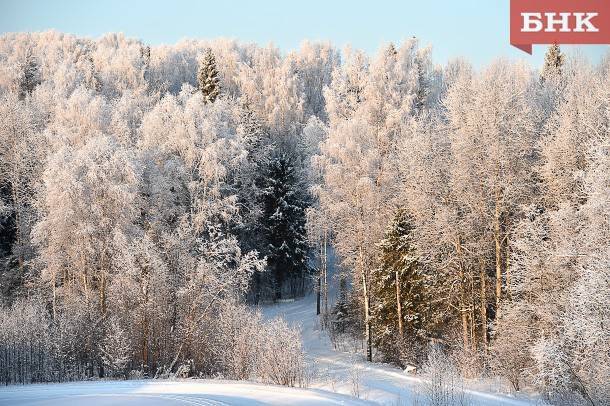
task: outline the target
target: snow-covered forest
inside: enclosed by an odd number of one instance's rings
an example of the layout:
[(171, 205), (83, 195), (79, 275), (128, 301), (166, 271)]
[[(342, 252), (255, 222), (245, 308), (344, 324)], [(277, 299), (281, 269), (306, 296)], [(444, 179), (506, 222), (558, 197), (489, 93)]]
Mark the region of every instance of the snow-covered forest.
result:
[[(55, 32), (6, 34), (0, 38), (0, 380), (7, 384), (106, 378), (216, 377), (304, 387), (311, 378), (298, 329), (281, 318), (265, 319), (259, 308), (316, 292), (320, 325), (333, 343), (358, 342), (367, 360), (432, 372), (448, 368), (465, 378), (498, 377), (517, 391), (529, 388), (551, 403), (603, 405), (610, 396), (610, 55), (596, 66), (551, 46), (541, 67), (501, 59), (477, 69), (459, 58), (442, 66), (433, 63), (430, 47), (422, 47), (416, 39), (382, 46), (374, 56), (352, 48), (340, 50), (331, 44), (306, 42), (294, 53), (230, 40), (185, 40), (175, 45), (151, 46), (116, 33), (94, 40)], [(339, 288), (330, 291), (331, 278)]]

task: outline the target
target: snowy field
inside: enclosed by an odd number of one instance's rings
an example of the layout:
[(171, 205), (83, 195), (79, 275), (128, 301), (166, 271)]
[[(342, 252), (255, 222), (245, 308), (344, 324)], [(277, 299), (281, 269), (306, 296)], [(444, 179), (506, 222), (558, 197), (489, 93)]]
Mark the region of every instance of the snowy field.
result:
[(55, 406), (74, 405), (97, 406), (123, 405), (136, 406), (161, 406), (194, 405), (209, 406), (240, 405), (293, 405), (298, 406), (323, 405), (363, 405), (372, 403), (342, 395), (314, 389), (309, 390), (262, 385), (250, 383), (208, 380), (188, 381), (121, 381), (86, 382), (42, 385), (12, 386), (0, 388), (0, 405), (31, 406)]

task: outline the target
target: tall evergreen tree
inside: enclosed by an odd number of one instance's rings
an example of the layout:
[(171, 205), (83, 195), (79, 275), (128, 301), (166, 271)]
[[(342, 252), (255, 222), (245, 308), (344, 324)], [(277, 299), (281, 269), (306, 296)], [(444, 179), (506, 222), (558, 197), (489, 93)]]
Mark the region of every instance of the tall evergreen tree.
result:
[[(414, 220), (404, 209), (399, 209), (388, 227), (384, 238), (379, 244), (381, 265), (371, 273), (371, 291), (373, 299), (372, 313), (374, 321), (375, 336), (375, 345), (379, 348), (393, 361), (405, 361), (404, 349), (406, 342), (411, 345), (422, 338), (425, 308), (425, 298), (423, 274), (418, 262), (413, 240)], [(397, 355), (401, 359), (394, 359)]]
[[(307, 263), (306, 216), (305, 211), (308, 199), (304, 192), (306, 188), (300, 183), (302, 177), (287, 154), (282, 153), (271, 159), (263, 182), (262, 195), (263, 202), (262, 233), (266, 244), (265, 251), (268, 263), (268, 267), (273, 276), (275, 289), (275, 299), (282, 299), (282, 288), (286, 282), (291, 280), (293, 283), (304, 276), (307, 268)], [(296, 293), (293, 285), (293, 293)]]
[(198, 75), (199, 88), (204, 96), (204, 101), (212, 103), (216, 100), (220, 92), (220, 88), (218, 74), (215, 57), (211, 49), (207, 48), (200, 64)]
[(38, 59), (33, 55), (32, 51), (28, 49), (25, 56), (21, 69), (22, 70), (19, 85), (19, 98), (22, 100), (33, 91), (36, 86), (41, 83), (40, 65)]

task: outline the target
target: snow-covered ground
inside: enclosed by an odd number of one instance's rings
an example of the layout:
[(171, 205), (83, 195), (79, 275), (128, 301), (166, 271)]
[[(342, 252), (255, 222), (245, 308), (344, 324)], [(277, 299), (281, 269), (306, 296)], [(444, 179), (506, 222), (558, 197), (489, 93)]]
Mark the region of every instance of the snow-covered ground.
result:
[[(315, 314), (316, 304), (314, 294), (290, 303), (282, 303), (261, 308), (266, 318), (282, 317), (292, 324), (301, 328), (303, 342), (309, 363), (314, 372), (311, 387), (341, 393), (358, 395), (360, 399), (368, 400), (378, 404), (386, 405), (409, 406), (416, 404), (425, 405), (425, 398), (421, 393), (422, 378), (408, 374), (393, 366), (367, 362), (363, 356), (349, 352), (335, 351), (326, 333), (320, 329), (318, 318)], [(476, 387), (486, 389), (478, 390), (466, 389), (468, 405), (507, 405), (520, 406), (536, 404), (533, 399), (519, 398), (494, 392), (493, 385), (478, 383)]]
[(102, 406), (118, 405), (139, 406), (172, 406), (185, 405), (216, 406), (235, 405), (239, 406), (280, 405), (312, 406), (317, 405), (327, 406), (336, 405), (365, 405), (370, 403), (346, 396), (315, 389), (299, 389), (242, 382), (210, 380), (160, 381), (106, 381), (51, 384), (47, 385), (41, 384), (22, 386), (12, 386), (0, 388), (0, 405), (31, 406), (62, 406), (67, 405)]

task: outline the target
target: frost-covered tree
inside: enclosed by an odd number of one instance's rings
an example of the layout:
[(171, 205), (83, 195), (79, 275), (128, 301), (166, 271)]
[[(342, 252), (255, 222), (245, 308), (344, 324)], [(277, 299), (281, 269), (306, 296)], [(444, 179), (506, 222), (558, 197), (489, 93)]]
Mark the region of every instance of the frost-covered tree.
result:
[(39, 247), (43, 269), (42, 276), (52, 291), (52, 310), (56, 314), (59, 298), (77, 292), (82, 296), (87, 304), (98, 304), (101, 315), (107, 311), (107, 289), (115, 257), (114, 239), (118, 235), (130, 233), (137, 214), (137, 187), (140, 171), (139, 165), (129, 153), (121, 149), (112, 137), (99, 135), (80, 148), (64, 147), (50, 157), (43, 177), (44, 191), (40, 197), (41, 217), (34, 230), (35, 240)]
[(19, 98), (23, 100), (27, 96), (31, 94), (37, 85), (41, 83), (40, 65), (38, 60), (32, 53), (31, 49), (27, 49), (23, 58), (21, 69), (22, 70), (19, 82)]
[[(41, 112), (30, 99), (20, 101), (16, 95), (8, 94), (0, 99), (0, 143), (4, 146), (0, 151), (0, 201), (4, 209), (0, 217), (1, 250), (5, 252), (0, 261), (16, 262), (20, 275), (14, 275), (19, 279), (23, 277), (25, 263), (31, 259), (34, 253), (29, 235), (36, 219), (35, 198), (36, 184), (39, 180), (43, 167), (41, 161), (45, 154), (46, 142), (39, 132), (41, 125)], [(14, 283), (10, 283), (11, 277), (7, 272), (6, 277), (6, 286), (15, 287)], [(0, 269), (5, 270), (3, 264)]]
[[(312, 287), (303, 274), (309, 264), (319, 271), (321, 323), (338, 347), (346, 336), (355, 341), (365, 339), (368, 358), (379, 355), (398, 363), (445, 357), (465, 376), (491, 372), (509, 380), (515, 390), (531, 386), (553, 402), (597, 404), (608, 398), (608, 281), (608, 198), (609, 58), (595, 67), (552, 46), (541, 70), (501, 60), (476, 71), (463, 59), (433, 66), (430, 50), (413, 39), (383, 46), (374, 56), (350, 48), (341, 53), (328, 43), (308, 43), (286, 55), (277, 48), (228, 40), (185, 40), (173, 45), (146, 46), (141, 41), (113, 33), (91, 40), (57, 32), (3, 34), (0, 40), (0, 379), (4, 383), (61, 381), (133, 373), (159, 377), (198, 375), (257, 380), (288, 385), (303, 384), (303, 354), (296, 331), (279, 321), (269, 323), (246, 303), (275, 296), (276, 276), (302, 290)], [(341, 293), (333, 305), (332, 271), (337, 270)], [(442, 342), (442, 354), (423, 345), (424, 341)], [(401, 334), (404, 329), (404, 352), (391, 350)], [(395, 217), (398, 209), (410, 214), (406, 225)]]
[(241, 91), (240, 100), (252, 109), (270, 135), (274, 137), (276, 143), (286, 144), (293, 148), (298, 142), (298, 137), (301, 129), (304, 124), (303, 105), (303, 93), (299, 86), (299, 78), (297, 72), (297, 61), (289, 58), (283, 59), (278, 48), (268, 47), (254, 49), (250, 58), (247, 62), (240, 65), (238, 75)]
[(262, 251), (263, 244), (258, 237), (258, 228), (262, 214), (262, 194), (261, 183), (265, 175), (265, 169), (269, 163), (274, 147), (268, 133), (263, 127), (262, 122), (246, 104), (240, 108), (237, 130), (237, 134), (243, 144), (245, 157), (230, 175), (230, 181), (233, 191), (237, 196), (237, 205), (239, 209), (239, 221), (235, 223), (235, 228), (240, 238), (240, 245), (246, 249)]
[(388, 359), (398, 356), (400, 358), (392, 360), (405, 363), (414, 361), (416, 350), (407, 355), (408, 347), (413, 347), (425, 341), (425, 331), (427, 296), (424, 276), (417, 262), (417, 255), (414, 243), (414, 219), (403, 209), (399, 209), (387, 229), (383, 239), (379, 242), (380, 256), (380, 266), (371, 273), (371, 290), (373, 298), (372, 313), (375, 320), (375, 343), (385, 354)]
[[(511, 230), (520, 218), (520, 206), (530, 201), (536, 190), (531, 170), (536, 164), (536, 128), (534, 124), (534, 112), (528, 102), (532, 80), (530, 72), (524, 67), (499, 61), (477, 77), (461, 76), (448, 91), (445, 103), (449, 120), (452, 161), (451, 172), (453, 195), (460, 224), (456, 224), (460, 242), (454, 246), (456, 250), (467, 249), (466, 276), (479, 286), (478, 292), (469, 292), (471, 307), (479, 307), (479, 311), (470, 315), (471, 322), (480, 325), (482, 342), (487, 343), (487, 325), (492, 316), (488, 311), (489, 303), (495, 303), (493, 312), (497, 313), (502, 299), (506, 292), (506, 280), (510, 278), (510, 262), (508, 258), (511, 248)], [(491, 282), (493, 289), (487, 288)]]
[(305, 225), (306, 219), (305, 211), (308, 205), (308, 197), (302, 185), (301, 175), (288, 154), (280, 153), (270, 160), (261, 184), (262, 194), (262, 207), (261, 232), (266, 246), (263, 252), (267, 259), (269, 270), (273, 276), (274, 298), (281, 299), (286, 287), (285, 283), (289, 283), (291, 296), (301, 291), (300, 285), (308, 271), (307, 259), (308, 251), (308, 244)]
[(101, 347), (102, 358), (103, 362), (106, 367), (106, 372), (107, 376), (125, 377), (127, 367), (132, 357), (131, 340), (127, 333), (119, 324), (117, 320), (112, 320), (107, 324), (106, 335), (102, 340)]
[(218, 74), (215, 57), (211, 49), (208, 48), (201, 59), (197, 77), (199, 88), (204, 97), (204, 102), (208, 103), (213, 103), (220, 94), (220, 88)]
[(569, 200), (575, 204), (583, 202), (584, 193), (583, 188), (584, 181), (583, 174), (587, 167), (587, 155), (597, 139), (603, 136), (607, 119), (602, 119), (606, 113), (604, 99), (600, 92), (604, 85), (593, 71), (591, 66), (584, 61), (576, 59), (565, 68), (571, 75), (570, 81), (566, 83), (562, 98), (547, 123), (541, 143), (541, 153), (543, 161), (543, 165), (540, 172), (545, 181), (546, 191), (545, 198), (549, 207)]
[(560, 46), (556, 44), (552, 44), (548, 49), (546, 53), (540, 79), (544, 82), (548, 80), (556, 80), (557, 77), (561, 76), (564, 63), (565, 59), (565, 55), (561, 51)]
[(406, 41), (398, 49), (392, 45), (385, 46), (371, 62), (362, 53), (354, 52), (342, 67), (333, 73), (333, 82), (325, 93), (329, 118), (328, 138), (321, 144), (321, 153), (317, 161), (325, 170), (319, 193), (322, 208), (329, 214), (335, 234), (335, 246), (344, 266), (353, 272), (354, 287), (358, 290), (362, 303), (368, 346), (368, 358), (372, 359), (372, 343), (370, 306), (375, 300), (370, 291), (370, 272), (379, 266), (376, 245), (383, 237), (385, 226), (389, 222), (399, 202), (400, 178), (398, 152), (405, 126), (416, 114), (415, 103), (417, 95), (419, 74), (416, 61), (418, 55), (422, 56), (415, 41)]
[(359, 107), (364, 100), (364, 88), (366, 83), (369, 61), (366, 55), (362, 52), (347, 48), (344, 53), (345, 62), (339, 67), (335, 67), (332, 73), (332, 79), (331, 86), (325, 88), (324, 93), (327, 112), (330, 122), (337, 122), (351, 118), (354, 113)]
[[(530, 210), (530, 214), (519, 223), (515, 237), (515, 249), (510, 259), (515, 272), (511, 280), (511, 297), (503, 304), (507, 314), (501, 316), (496, 329), (497, 337), (495, 346), (502, 369), (512, 364), (512, 374), (519, 379), (532, 381), (550, 400), (574, 404), (595, 404), (607, 395), (608, 387), (599, 380), (607, 373), (607, 345), (601, 343), (606, 340), (598, 326), (605, 323), (607, 313), (598, 304), (601, 297), (607, 296), (606, 246), (608, 225), (607, 208), (608, 196), (607, 176), (600, 175), (608, 168), (608, 152), (607, 77), (594, 77), (589, 80), (588, 94), (576, 91), (586, 80), (578, 75), (587, 67), (579, 63), (580, 69), (566, 85), (566, 96), (558, 109), (554, 132), (547, 135), (542, 152), (546, 161), (540, 172), (543, 184), (547, 191), (542, 202)], [(522, 332), (519, 343), (511, 344), (514, 340), (498, 345), (499, 340), (505, 340), (517, 329)], [(567, 105), (581, 106), (579, 114), (575, 115), (568, 111)], [(573, 137), (582, 137), (579, 145), (571, 145), (565, 140)], [(560, 158), (558, 152), (569, 148), (575, 153)], [(527, 352), (515, 351), (515, 348), (528, 348)], [(591, 354), (595, 354), (596, 360), (592, 365)], [(587, 130), (575, 130), (585, 125)]]
[(295, 58), (295, 63), (296, 73), (298, 77), (298, 82), (304, 97), (303, 104), (304, 118), (308, 118), (313, 115), (323, 121), (327, 121), (326, 105), (324, 97), (324, 89), (331, 84), (333, 70), (340, 65), (340, 56), (338, 51), (329, 43), (313, 43), (306, 41), (301, 46), (298, 52), (293, 53), (289, 58)]

